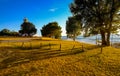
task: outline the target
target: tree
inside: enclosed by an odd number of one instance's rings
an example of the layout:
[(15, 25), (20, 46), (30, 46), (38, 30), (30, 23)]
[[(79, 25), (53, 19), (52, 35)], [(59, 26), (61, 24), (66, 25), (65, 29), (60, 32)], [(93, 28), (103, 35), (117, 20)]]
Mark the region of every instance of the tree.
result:
[(81, 28), (81, 26), (79, 21), (77, 21), (75, 17), (69, 17), (67, 21), (66, 22), (66, 29), (67, 37), (72, 37), (75, 42), (75, 40), (76, 36), (80, 35), (81, 33), (80, 34)]
[(32, 35), (36, 34), (37, 30), (35, 27), (36, 26), (31, 23), (27, 21), (29, 20), (25, 19), (24, 20), (24, 21), (21, 25), (21, 30), (19, 30), (19, 33), (23, 36), (34, 36)]
[(48, 24), (43, 26), (41, 30), (41, 33), (43, 37), (53, 37), (57, 39), (61, 37), (61, 31), (62, 33), (61, 28), (60, 26), (59, 26), (57, 22), (50, 22), (52, 23), (48, 23)]
[(10, 36), (19, 36), (19, 33), (15, 31), (10, 31)]
[(111, 45), (110, 44), (110, 36), (111, 32), (115, 31), (120, 28), (119, 25), (120, 27), (119, 23), (120, 17), (119, 12), (120, 14), (120, 0), (74, 0), (73, 4), (72, 2), (70, 8), (70, 9), (73, 15), (77, 17), (78, 20), (82, 23), (82, 27), (84, 30), (86, 35), (92, 34), (91, 30), (98, 32), (101, 34), (102, 44), (102, 45), (107, 46)]
[(8, 29), (4, 29), (0, 31), (0, 36), (19, 36), (18, 32), (12, 31), (11, 31)]
[(6, 36), (10, 35), (10, 30), (6, 29), (4, 29), (0, 31), (0, 35), (2, 36)]

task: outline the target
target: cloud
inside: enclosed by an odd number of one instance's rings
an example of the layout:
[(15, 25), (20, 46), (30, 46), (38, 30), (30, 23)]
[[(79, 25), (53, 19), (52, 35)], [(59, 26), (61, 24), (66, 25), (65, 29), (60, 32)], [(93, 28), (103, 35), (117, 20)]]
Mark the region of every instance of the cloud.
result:
[(52, 8), (48, 10), (51, 12), (55, 12), (58, 8)]

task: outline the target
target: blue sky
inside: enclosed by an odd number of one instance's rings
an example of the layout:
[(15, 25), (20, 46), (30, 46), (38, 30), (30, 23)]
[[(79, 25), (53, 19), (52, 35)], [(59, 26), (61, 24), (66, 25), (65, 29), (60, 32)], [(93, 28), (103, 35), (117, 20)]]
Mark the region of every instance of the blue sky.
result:
[(19, 29), (20, 31), (20, 26), (23, 22), (23, 20), (25, 17), (28, 18), (29, 22), (32, 22), (36, 27), (38, 31), (38, 35), (42, 35), (40, 33), (40, 29), (41, 29), (43, 25), (48, 24), (50, 22), (57, 21), (62, 28), (63, 33), (61, 34), (64, 35), (65, 35), (65, 27), (66, 21), (69, 16), (71, 16), (70, 10), (69, 7), (70, 3), (74, 0), (0, 0), (0, 30), (4, 29), (5, 28), (12, 30), (18, 31)]

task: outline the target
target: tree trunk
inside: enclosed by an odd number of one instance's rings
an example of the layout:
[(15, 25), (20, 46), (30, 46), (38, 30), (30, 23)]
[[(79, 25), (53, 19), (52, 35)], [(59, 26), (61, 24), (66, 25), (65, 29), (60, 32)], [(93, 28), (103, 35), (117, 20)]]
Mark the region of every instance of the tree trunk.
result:
[(110, 46), (110, 32), (108, 32), (107, 35), (107, 46)]
[(110, 32), (105, 32), (102, 30), (100, 31), (101, 33), (102, 45), (103, 46), (110, 46)]
[(96, 34), (96, 46), (98, 43), (98, 39)]
[(73, 33), (73, 41), (75, 41), (76, 35), (74, 30)]
[(73, 37), (73, 41), (75, 41), (76, 35), (74, 33)]
[(102, 42), (102, 46), (106, 46), (107, 45), (105, 33), (103, 32), (101, 32), (101, 36)]

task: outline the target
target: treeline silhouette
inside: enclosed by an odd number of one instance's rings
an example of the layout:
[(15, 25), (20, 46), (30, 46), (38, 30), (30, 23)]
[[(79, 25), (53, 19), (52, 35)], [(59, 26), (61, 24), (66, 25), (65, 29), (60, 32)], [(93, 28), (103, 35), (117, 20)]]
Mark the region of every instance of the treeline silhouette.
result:
[(0, 36), (19, 36), (19, 33), (15, 31), (11, 31), (11, 30), (4, 28), (6, 29), (2, 29), (0, 32)]

